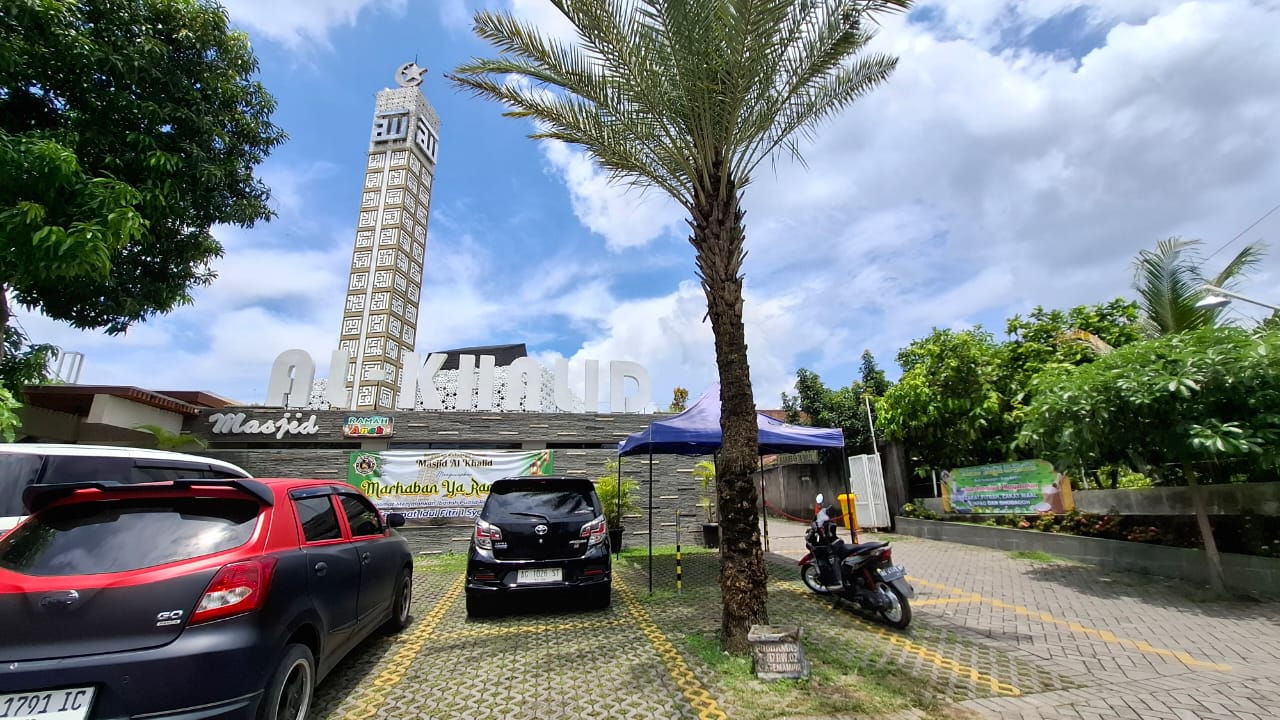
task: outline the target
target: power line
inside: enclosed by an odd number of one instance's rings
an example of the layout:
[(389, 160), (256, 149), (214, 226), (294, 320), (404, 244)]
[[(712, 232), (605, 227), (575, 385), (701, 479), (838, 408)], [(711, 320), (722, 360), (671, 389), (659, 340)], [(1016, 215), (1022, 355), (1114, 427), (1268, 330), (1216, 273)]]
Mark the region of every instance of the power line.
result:
[(1280, 210), (1280, 204), (1277, 204), (1265, 213), (1242, 231), (1226, 242), (1211, 254), (1205, 258), (1206, 261), (1213, 258), (1217, 254), (1251, 230), (1271, 215)]

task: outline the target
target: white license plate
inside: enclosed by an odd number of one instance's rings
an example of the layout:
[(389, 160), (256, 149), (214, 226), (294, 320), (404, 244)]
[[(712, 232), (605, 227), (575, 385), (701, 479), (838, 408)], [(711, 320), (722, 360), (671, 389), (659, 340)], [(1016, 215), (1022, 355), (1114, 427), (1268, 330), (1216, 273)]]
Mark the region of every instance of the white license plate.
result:
[(523, 569), (518, 571), (517, 584), (531, 584), (560, 582), (562, 578), (562, 572), (561, 568), (538, 568), (534, 569)]
[(891, 582), (905, 577), (906, 572), (904, 566), (894, 566), (892, 567), (880, 569), (880, 574), (883, 580), (887, 582)]
[(87, 718), (96, 691), (91, 687), (20, 693), (0, 694), (0, 719), (7, 720), (83, 720)]

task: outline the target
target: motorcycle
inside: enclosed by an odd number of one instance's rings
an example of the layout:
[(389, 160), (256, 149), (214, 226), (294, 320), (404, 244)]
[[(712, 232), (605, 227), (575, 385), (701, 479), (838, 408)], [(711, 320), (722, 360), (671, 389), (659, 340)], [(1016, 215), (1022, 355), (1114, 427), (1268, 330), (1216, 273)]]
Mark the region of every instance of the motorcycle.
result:
[(802, 582), (818, 595), (833, 595), (877, 616), (885, 623), (898, 629), (905, 629), (910, 623), (912, 615), (909, 600), (915, 596), (912, 586), (907, 582), (905, 567), (894, 564), (890, 544), (883, 542), (856, 543), (848, 544), (839, 537), (833, 517), (837, 515), (835, 506), (823, 507), (823, 494), (815, 498), (819, 509), (805, 536), (808, 552), (799, 562)]

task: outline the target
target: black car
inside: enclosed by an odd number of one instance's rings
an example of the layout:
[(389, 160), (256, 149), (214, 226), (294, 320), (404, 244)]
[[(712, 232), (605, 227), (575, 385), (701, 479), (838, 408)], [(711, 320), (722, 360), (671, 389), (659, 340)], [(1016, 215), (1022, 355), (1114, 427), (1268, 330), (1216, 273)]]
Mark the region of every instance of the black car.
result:
[(319, 480), (191, 479), (155, 484), (83, 483), (29, 486), (23, 493), (30, 516), (0, 541), (0, 718), (31, 720), (306, 720), (315, 686), (354, 646), (379, 629), (394, 633), (408, 624), (413, 562), (406, 540), (390, 528), (404, 524), (402, 515), (382, 515), (359, 490), (340, 482)]
[(611, 557), (607, 528), (600, 501), (591, 482), (584, 478), (526, 476), (501, 479), (493, 483), (475, 527), (470, 545), (466, 578), (466, 602), (468, 615), (483, 616), (518, 595), (564, 591), (581, 594), (590, 608), (608, 608), (611, 598)]

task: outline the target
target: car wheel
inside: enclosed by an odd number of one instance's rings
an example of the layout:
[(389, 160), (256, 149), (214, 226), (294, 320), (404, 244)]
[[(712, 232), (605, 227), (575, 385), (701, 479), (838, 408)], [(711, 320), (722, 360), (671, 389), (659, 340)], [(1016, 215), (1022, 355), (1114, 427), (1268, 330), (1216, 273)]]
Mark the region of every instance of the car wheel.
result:
[(608, 583), (601, 586), (597, 586), (590, 589), (587, 599), (587, 605), (589, 609), (596, 610), (604, 610), (609, 608), (611, 603), (611, 584)]
[(262, 708), (259, 713), (260, 720), (306, 720), (310, 707), (316, 679), (314, 656), (305, 645), (293, 644), (286, 647), (285, 654), (265, 690)]
[(412, 578), (411, 571), (406, 569), (400, 572), (395, 583), (394, 598), (391, 616), (383, 626), (383, 631), (388, 634), (395, 634), (401, 632), (410, 622), (410, 609), (412, 598)]
[(467, 616), (473, 618), (480, 618), (487, 617), (492, 614), (493, 608), (489, 599), (476, 594), (468, 593), (465, 598)]

